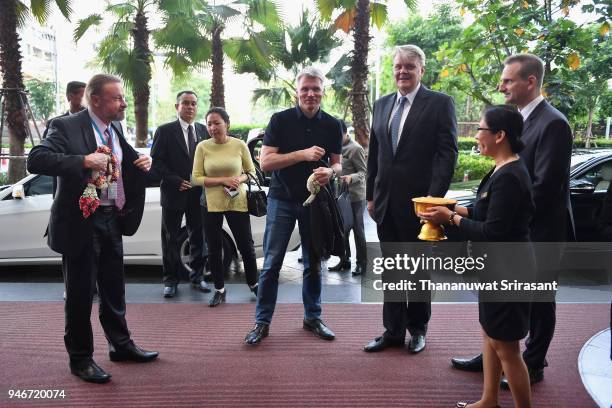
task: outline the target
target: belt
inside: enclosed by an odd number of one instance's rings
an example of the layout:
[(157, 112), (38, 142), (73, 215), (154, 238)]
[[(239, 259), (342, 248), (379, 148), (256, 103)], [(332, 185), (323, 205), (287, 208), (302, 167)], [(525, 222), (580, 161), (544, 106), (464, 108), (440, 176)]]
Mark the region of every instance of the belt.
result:
[(117, 211), (117, 207), (110, 205), (108, 206), (98, 206), (97, 211), (99, 211), (105, 213), (112, 213), (116, 211)]

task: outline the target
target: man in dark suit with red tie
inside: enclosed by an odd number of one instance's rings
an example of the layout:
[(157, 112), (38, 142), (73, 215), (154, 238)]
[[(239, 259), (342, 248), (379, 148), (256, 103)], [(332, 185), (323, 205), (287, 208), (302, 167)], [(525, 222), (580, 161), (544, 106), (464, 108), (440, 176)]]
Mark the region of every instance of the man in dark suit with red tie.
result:
[(204, 139), (207, 133), (203, 125), (195, 122), (198, 104), (197, 95), (192, 91), (182, 91), (177, 94), (176, 108), (178, 115), (178, 120), (160, 126), (156, 131), (151, 151), (154, 171), (161, 179), (160, 187), (162, 212), (162, 240), (164, 297), (169, 298), (176, 296), (182, 265), (180, 255), (179, 240), (183, 216), (185, 216), (190, 248), (190, 280), (193, 288), (205, 292), (211, 292), (203, 278), (204, 260), (203, 255), (204, 241), (200, 203), (203, 188), (191, 185), (191, 176), (195, 149), (198, 142)]
[[(519, 156), (526, 166), (532, 179), (535, 210), (530, 226), (530, 238), (535, 244), (538, 267), (538, 280), (543, 281), (557, 280), (560, 259), (562, 254), (561, 245), (550, 243), (560, 243), (573, 238), (573, 226), (569, 187), (569, 181), (572, 140), (571, 128), (565, 116), (544, 99), (541, 89), (544, 76), (544, 64), (540, 58), (531, 54), (517, 54), (509, 57), (505, 60), (499, 90), (504, 94), (506, 102), (517, 106), (524, 120), (523, 134), (521, 139), (525, 145)], [(531, 384), (543, 381), (544, 369), (548, 364), (545, 357), (553, 337), (556, 321), (556, 305), (553, 299), (538, 299), (531, 303), (530, 328), (523, 357), (528, 369)], [(471, 358), (454, 358), (450, 361), (455, 368), (467, 371), (482, 371), (482, 355)], [(507, 381), (503, 378), (501, 387), (509, 389)]]
[[(91, 289), (95, 280), (99, 290), (99, 318), (109, 345), (111, 361), (147, 362), (155, 359), (159, 353), (143, 350), (134, 344), (127, 326), (125, 296), (122, 235), (133, 235), (139, 227), (144, 207), (145, 190), (151, 158), (140, 155), (126, 142), (118, 122), (124, 118), (126, 104), (120, 79), (112, 75), (98, 74), (89, 81), (86, 91), (90, 109), (54, 120), (45, 139), (31, 150), (27, 164), (28, 172), (53, 176), (58, 178), (57, 192), (54, 198), (48, 229), (48, 243), (51, 249), (62, 254), (66, 290), (65, 311), (66, 320), (64, 341), (70, 358), (71, 373), (86, 381), (105, 384), (111, 376), (93, 361), (93, 334), (90, 320), (93, 294)], [(94, 172), (104, 172), (113, 161), (119, 171), (116, 180), (97, 190), (100, 204), (90, 216), (80, 206), (80, 199)], [(115, 156), (96, 151), (104, 146)]]
[[(383, 243), (418, 241), (420, 222), (413, 210), (412, 198), (422, 196), (444, 197), (450, 185), (458, 152), (455, 113), (453, 100), (447, 95), (427, 89), (420, 81), (425, 70), (425, 55), (419, 47), (413, 45), (397, 46), (393, 64), (393, 72), (398, 91), (374, 102), (368, 161), (366, 196), (368, 211), (377, 224), (378, 236), (384, 253)], [(424, 349), (427, 326), (431, 313), (430, 292), (418, 294), (420, 299), (388, 301), (386, 294), (383, 309), (383, 322), (386, 330), (383, 335), (374, 339), (363, 348), (367, 352), (376, 352), (386, 348), (404, 346), (407, 329), (410, 333), (409, 351), (416, 354)]]

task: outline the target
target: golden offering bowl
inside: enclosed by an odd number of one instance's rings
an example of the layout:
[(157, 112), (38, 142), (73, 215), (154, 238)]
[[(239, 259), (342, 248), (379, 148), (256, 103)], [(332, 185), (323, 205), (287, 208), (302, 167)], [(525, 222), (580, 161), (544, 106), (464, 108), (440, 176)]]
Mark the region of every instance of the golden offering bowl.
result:
[[(435, 206), (445, 206), (452, 210), (457, 201), (458, 200), (436, 197), (419, 197), (411, 199), (414, 203), (414, 209), (416, 214), (427, 211), (428, 208)], [(445, 235), (443, 226), (427, 221), (422, 221), (423, 223), (418, 239), (425, 241), (439, 241), (448, 239)]]

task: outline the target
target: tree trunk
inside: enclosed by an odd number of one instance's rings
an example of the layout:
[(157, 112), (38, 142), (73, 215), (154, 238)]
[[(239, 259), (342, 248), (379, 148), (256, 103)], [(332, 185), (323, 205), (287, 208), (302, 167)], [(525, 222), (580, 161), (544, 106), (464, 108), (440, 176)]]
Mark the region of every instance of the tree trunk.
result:
[(132, 92), (134, 99), (134, 105), (136, 140), (136, 147), (146, 147), (148, 135), (148, 112), (150, 92), (151, 70), (151, 53), (148, 42), (150, 33), (147, 26), (147, 18), (143, 10), (139, 10), (135, 17), (135, 25), (132, 33), (134, 41), (134, 48), (137, 58), (144, 65), (144, 74), (142, 78), (134, 78), (134, 82)]
[(591, 148), (591, 143), (593, 139), (592, 130), (593, 118), (594, 108), (590, 106), (588, 114), (588, 122), (585, 137), (586, 141), (585, 144), (586, 149)]
[(355, 18), (354, 35), (354, 51), (352, 65), (352, 90), (351, 107), (356, 141), (366, 149), (369, 142), (369, 128), (367, 98), (367, 81), (368, 67), (367, 63), (369, 44), (370, 0), (358, 0), (357, 7), (357, 12)]
[[(16, 14), (17, 0), (0, 0), (0, 47), (0, 67), (3, 77), (3, 88), (14, 89), (13, 91), (6, 91), (4, 95), (6, 107), (6, 124), (8, 129), (9, 143), (9, 155), (14, 156), (23, 156), (26, 136), (27, 116), (18, 90), (24, 89), (19, 38), (17, 31), (17, 21)], [(26, 160), (13, 159), (9, 161), (8, 174), (9, 183), (14, 183), (26, 176)]]
[(221, 34), (224, 28), (221, 24), (216, 23), (212, 31), (212, 54), (211, 58), (212, 62), (212, 73), (211, 96), (211, 107), (221, 107), (225, 108), (224, 85), (223, 78), (223, 71), (224, 57), (222, 45)]

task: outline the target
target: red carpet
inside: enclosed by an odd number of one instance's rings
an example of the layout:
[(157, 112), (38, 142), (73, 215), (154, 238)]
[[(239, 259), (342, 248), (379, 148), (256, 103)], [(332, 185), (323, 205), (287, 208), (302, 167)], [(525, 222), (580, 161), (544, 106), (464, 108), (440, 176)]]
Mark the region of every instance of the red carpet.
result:
[[(450, 356), (477, 354), (481, 344), (476, 305), (434, 305), (426, 350), (418, 355), (409, 355), (404, 349), (393, 349), (377, 354), (366, 354), (360, 350), (365, 343), (382, 332), (381, 305), (324, 304), (324, 317), (337, 336), (336, 341), (326, 342), (301, 329), (302, 305), (278, 305), (269, 337), (257, 347), (243, 346), (243, 337), (252, 325), (254, 304), (228, 304), (212, 309), (203, 304), (128, 304), (128, 319), (135, 341), (143, 347), (160, 351), (160, 360), (149, 364), (113, 363), (108, 360), (106, 344), (99, 324), (95, 318), (95, 360), (113, 375), (111, 384), (99, 385), (85, 383), (70, 374), (63, 342), (63, 304), (58, 302), (0, 302), (0, 406), (100, 406), (145, 407), (157, 406), (274, 407), (453, 407), (457, 400), (475, 401), (481, 395), (481, 374), (459, 372), (449, 367)], [(534, 407), (594, 407), (593, 403), (583, 387), (577, 369), (577, 358), (580, 348), (588, 338), (608, 325), (609, 305), (558, 305), (558, 326), (548, 359), (550, 364), (544, 382), (533, 387)], [(65, 389), (66, 398), (59, 400), (9, 400), (8, 389)], [(512, 407), (510, 392), (502, 392), (501, 406)]]

